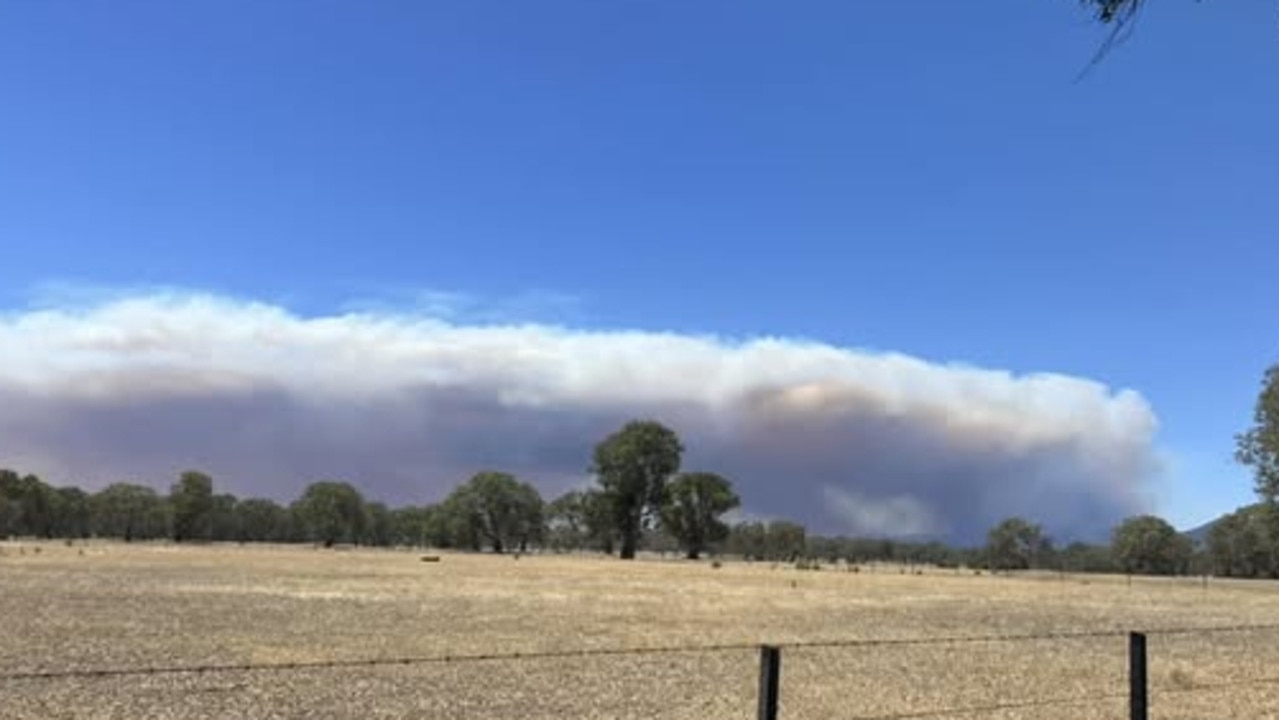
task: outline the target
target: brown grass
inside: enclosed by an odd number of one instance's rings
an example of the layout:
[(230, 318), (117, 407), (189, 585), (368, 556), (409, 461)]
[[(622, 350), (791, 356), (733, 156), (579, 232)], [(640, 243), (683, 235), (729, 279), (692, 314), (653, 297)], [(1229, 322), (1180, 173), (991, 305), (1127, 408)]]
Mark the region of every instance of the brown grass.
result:
[[(1010, 578), (934, 569), (918, 575), (885, 565), (803, 572), (784, 565), (726, 562), (717, 570), (708, 563), (542, 556), (506, 557), (444, 555), (439, 563), (422, 563), (420, 553), (256, 547), (82, 546), (43, 545), (40, 555), (10, 542), (0, 557), (0, 675), (31, 671), (223, 663), (260, 663), (647, 646), (776, 643), (1279, 623), (1279, 594), (1271, 583), (1178, 581), (1045, 575)], [(755, 651), (746, 650), (402, 666), (54, 680), (0, 680), (0, 718), (751, 718), (757, 673)], [(845, 718), (1068, 697), (1124, 694), (1126, 638), (1107, 638), (787, 650), (783, 652), (783, 718)], [(1279, 718), (1279, 684), (1212, 688), (1221, 683), (1279, 675), (1279, 630), (1152, 637), (1150, 643), (1155, 718)], [(1122, 717), (1122, 697), (1080, 706), (1007, 710), (970, 717), (1083, 719)]]

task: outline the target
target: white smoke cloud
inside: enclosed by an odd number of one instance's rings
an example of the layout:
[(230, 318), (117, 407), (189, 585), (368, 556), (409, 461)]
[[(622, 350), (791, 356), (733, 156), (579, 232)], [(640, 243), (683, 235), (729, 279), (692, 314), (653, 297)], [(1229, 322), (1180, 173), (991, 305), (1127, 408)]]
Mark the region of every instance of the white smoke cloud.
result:
[(749, 514), (794, 517), (827, 532), (972, 538), (1000, 517), (1014, 513), (1032, 516), (1062, 534), (1096, 534), (1122, 515), (1147, 508), (1149, 484), (1158, 469), (1152, 443), (1157, 420), (1141, 396), (1077, 378), (1046, 374), (1025, 376), (778, 338), (737, 341), (657, 332), (577, 330), (547, 325), (476, 325), (380, 310), (304, 318), (276, 305), (171, 291), (112, 298), (71, 307), (48, 306), (0, 315), (0, 463), (91, 488), (131, 478), (162, 486), (187, 467), (206, 469), (229, 491), (289, 498), (315, 478), (345, 478), (392, 502), (433, 500), (478, 469), (496, 467), (521, 473), (550, 493), (581, 483), (593, 443), (633, 416), (660, 418), (679, 431), (689, 449), (685, 466), (720, 471), (736, 481)]

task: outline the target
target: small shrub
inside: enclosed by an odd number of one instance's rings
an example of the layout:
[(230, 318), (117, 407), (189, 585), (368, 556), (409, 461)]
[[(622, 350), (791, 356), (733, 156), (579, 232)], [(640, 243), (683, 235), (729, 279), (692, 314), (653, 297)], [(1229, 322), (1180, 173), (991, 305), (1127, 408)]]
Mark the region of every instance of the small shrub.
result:
[(424, 555), (420, 557), (421, 562), (436, 563), (440, 562), (441, 560), (440, 556), (434, 555)]
[(722, 567), (722, 563), (719, 559), (714, 559), (711, 564), (712, 569), (719, 569)]

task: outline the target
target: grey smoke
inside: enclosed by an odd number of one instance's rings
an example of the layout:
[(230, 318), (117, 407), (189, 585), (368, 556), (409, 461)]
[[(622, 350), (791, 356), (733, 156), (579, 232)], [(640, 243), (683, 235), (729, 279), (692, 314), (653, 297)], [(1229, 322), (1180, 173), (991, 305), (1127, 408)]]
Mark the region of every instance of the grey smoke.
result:
[(588, 331), (543, 325), (471, 325), (379, 311), (304, 319), (276, 306), (194, 294), (140, 294), (84, 307), (22, 311), (0, 318), (0, 463), (92, 489), (125, 478), (164, 487), (185, 467), (205, 469), (228, 491), (289, 499), (312, 479), (346, 478), (393, 503), (434, 501), (479, 468), (516, 471), (552, 494), (583, 483), (593, 443), (631, 417), (655, 417), (676, 428), (689, 448), (685, 466), (719, 471), (736, 481), (750, 515), (796, 518), (823, 532), (973, 539), (1003, 515), (1026, 514), (1062, 536), (1095, 536), (1123, 515), (1149, 509), (1149, 486), (1157, 474), (1154, 415), (1142, 397), (1083, 379), (1047, 374), (1026, 376), (770, 337), (738, 342), (665, 333)]

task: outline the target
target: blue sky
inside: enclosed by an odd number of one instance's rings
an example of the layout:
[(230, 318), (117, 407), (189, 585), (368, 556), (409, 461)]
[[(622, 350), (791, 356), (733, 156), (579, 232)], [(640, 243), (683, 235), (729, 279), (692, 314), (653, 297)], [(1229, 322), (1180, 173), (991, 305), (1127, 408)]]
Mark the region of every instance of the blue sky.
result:
[(1160, 418), (1158, 444), (1172, 459), (1159, 510), (1188, 525), (1249, 500), (1250, 479), (1231, 462), (1232, 435), (1247, 424), (1262, 368), (1279, 357), (1273, 298), (1279, 260), (1279, 37), (1270, 0), (1158, 3), (1146, 11), (1135, 35), (1085, 78), (1075, 81), (1103, 36), (1074, 2), (915, 3), (579, 2), (14, 2), (0, 7), (0, 305), (21, 310), (49, 288), (181, 287), (279, 303), (303, 314), (323, 314), (365, 303), (448, 302), (577, 327), (804, 338), (1008, 370), (1078, 375), (1142, 393)]

